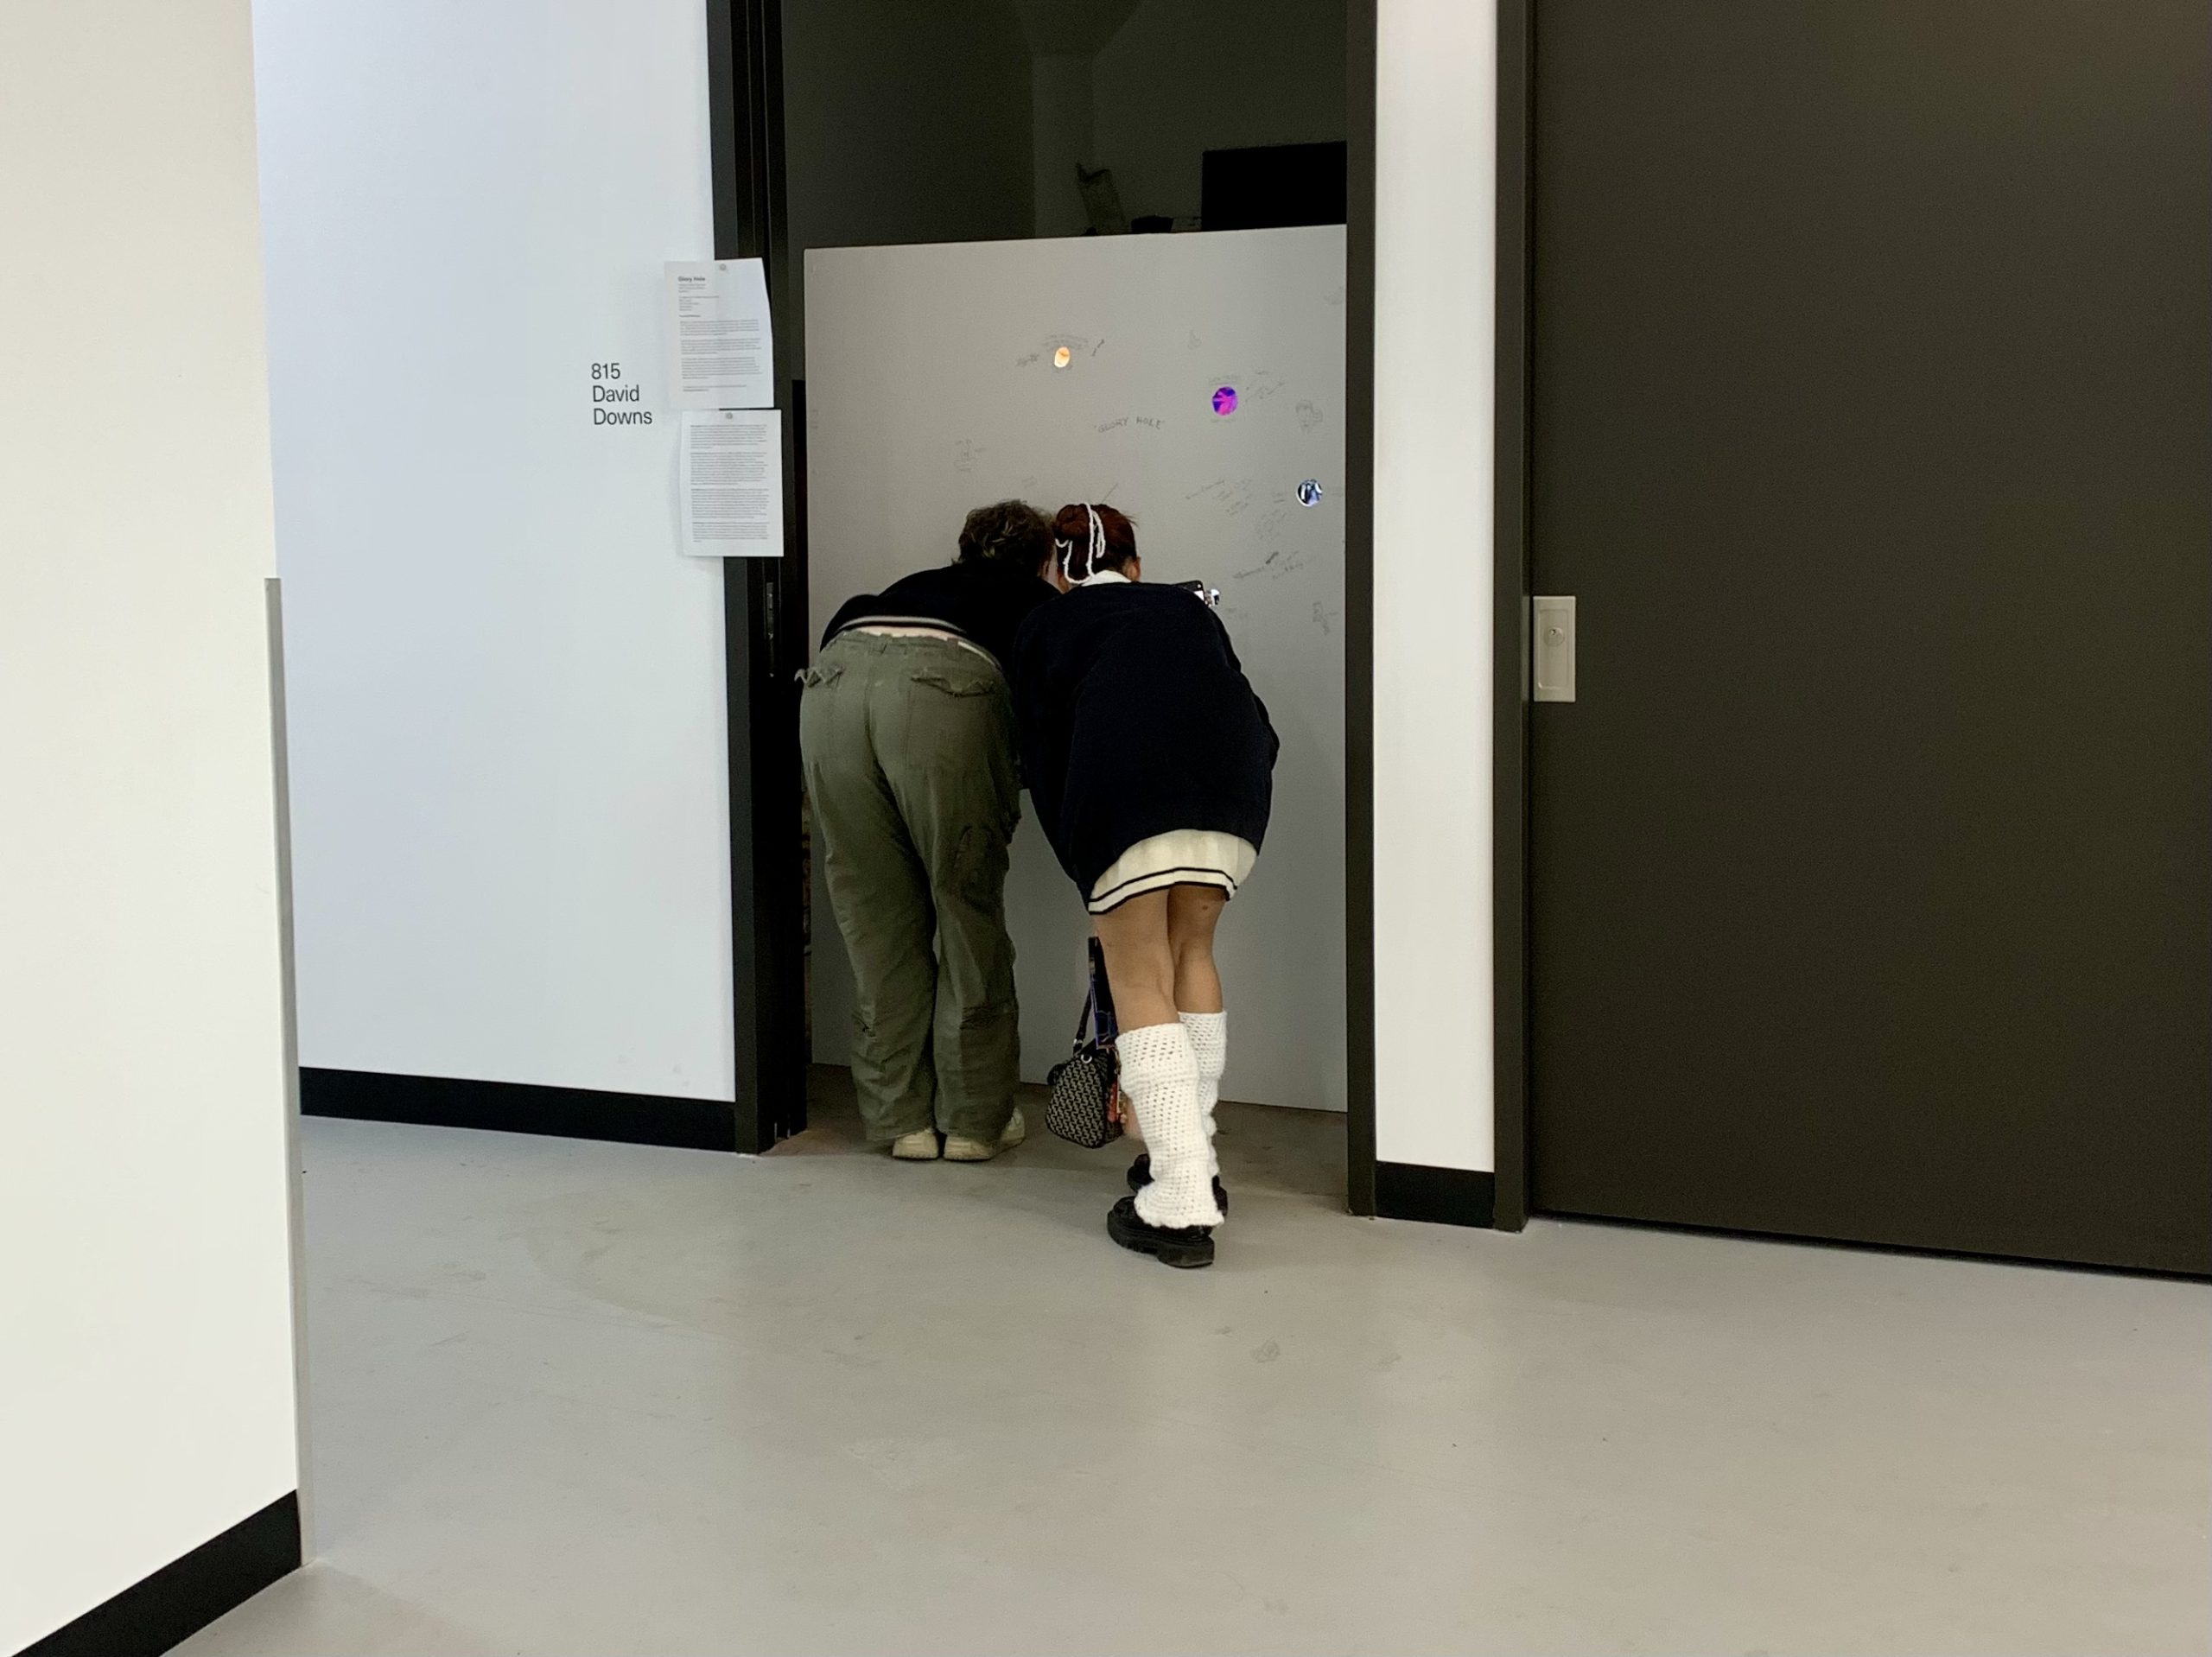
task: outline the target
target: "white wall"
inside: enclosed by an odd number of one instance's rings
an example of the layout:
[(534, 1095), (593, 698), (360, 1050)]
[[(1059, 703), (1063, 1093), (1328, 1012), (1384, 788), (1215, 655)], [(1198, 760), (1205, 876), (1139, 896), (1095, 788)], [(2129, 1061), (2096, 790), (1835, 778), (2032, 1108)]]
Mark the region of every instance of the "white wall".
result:
[[(1344, 1105), (1343, 489), (1344, 230), (1331, 226), (1202, 235), (1116, 237), (819, 251), (809, 257), (815, 336), (810, 401), (813, 638), (845, 599), (950, 556), (961, 520), (972, 506), (1016, 495), (1052, 511), (1071, 499), (1108, 498), (1134, 516), (1148, 581), (1206, 578), (1224, 591), (1223, 619), (1282, 740), (1271, 823), (1258, 867), (1223, 921), (1218, 951), (1237, 1030), (1236, 1059), (1224, 1086), (1231, 1099), (1331, 1109)], [(1065, 1053), (1081, 993), (1088, 916), (1031, 817), (1017, 836), (1007, 899), (1022, 1003), (1023, 1070), (1034, 1081)], [(816, 1054), (826, 1063), (845, 1061), (852, 1005), (849, 974), (823, 886), (817, 877), (814, 989)], [(1225, 382), (1244, 399), (1233, 418), (1217, 416), (1209, 398)], [(1297, 486), (1310, 477), (1324, 486), (1318, 505), (1300, 505)], [(1065, 371), (1049, 360), (1062, 342), (1075, 353)]]
[[(730, 1100), (734, 1088), (721, 568), (680, 555), (672, 516), (676, 422), (661, 402), (660, 263), (712, 251), (703, 10), (696, 0), (263, 0), (257, 10), (278, 547), (286, 593), (301, 1051), (307, 1065)], [(617, 361), (652, 425), (594, 424), (592, 364)]]
[(1128, 213), (1194, 217), (1200, 212), (1203, 151), (1211, 149), (1342, 140), (1347, 123), (1344, 0), (1146, 0), (1097, 54), (1093, 72), (1094, 163), (1110, 166)]
[(0, 1181), (0, 1649), (14, 1650), (61, 1626), (296, 1487), (281, 992), (264, 579), (273, 568), (247, 0), (78, 0), (0, 8), (0, 346), (10, 390), (0, 405), (0, 1020), (7, 1137)]
[(1377, 1152), (1383, 1160), (1476, 1170), (1493, 1167), (1491, 905), (1491, 538), (1496, 62), (1493, 0), (1379, 0), (1376, 153), (1375, 515), (1375, 853)]

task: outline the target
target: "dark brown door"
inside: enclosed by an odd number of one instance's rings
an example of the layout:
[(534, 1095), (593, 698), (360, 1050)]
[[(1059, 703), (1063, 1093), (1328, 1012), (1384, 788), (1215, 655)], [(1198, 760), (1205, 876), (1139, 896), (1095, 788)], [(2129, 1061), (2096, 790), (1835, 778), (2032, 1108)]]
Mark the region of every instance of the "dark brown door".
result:
[(2197, 1273), (2212, 1269), (2212, 37), (2203, 0), (1932, 4), (1927, 0), (1534, 0), (1531, 524), (1534, 591), (1578, 598), (1578, 700), (1531, 708), (1532, 1198), (1552, 1211)]

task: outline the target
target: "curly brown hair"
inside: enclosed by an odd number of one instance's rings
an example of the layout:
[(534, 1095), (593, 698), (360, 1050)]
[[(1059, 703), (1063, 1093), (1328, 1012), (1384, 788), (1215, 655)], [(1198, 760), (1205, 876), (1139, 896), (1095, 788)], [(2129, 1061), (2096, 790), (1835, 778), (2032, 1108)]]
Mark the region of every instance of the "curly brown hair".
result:
[(1039, 511), (1024, 501), (1008, 499), (976, 509), (968, 514), (958, 537), (958, 560), (1001, 562), (1017, 564), (1036, 573), (1052, 551), (1052, 527)]

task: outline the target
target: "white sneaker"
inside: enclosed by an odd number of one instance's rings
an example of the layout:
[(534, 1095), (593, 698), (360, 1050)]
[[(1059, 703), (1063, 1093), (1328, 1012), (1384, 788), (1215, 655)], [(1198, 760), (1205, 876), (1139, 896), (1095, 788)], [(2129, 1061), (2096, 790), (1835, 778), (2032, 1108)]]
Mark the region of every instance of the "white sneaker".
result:
[(911, 1133), (897, 1139), (891, 1144), (890, 1153), (894, 1159), (911, 1160), (936, 1160), (940, 1154), (938, 1136), (933, 1127)]
[(948, 1135), (942, 1152), (945, 1159), (965, 1162), (977, 1162), (988, 1160), (1020, 1144), (1026, 1137), (1026, 1124), (1020, 1108), (1015, 1107), (998, 1142), (995, 1146), (962, 1136)]

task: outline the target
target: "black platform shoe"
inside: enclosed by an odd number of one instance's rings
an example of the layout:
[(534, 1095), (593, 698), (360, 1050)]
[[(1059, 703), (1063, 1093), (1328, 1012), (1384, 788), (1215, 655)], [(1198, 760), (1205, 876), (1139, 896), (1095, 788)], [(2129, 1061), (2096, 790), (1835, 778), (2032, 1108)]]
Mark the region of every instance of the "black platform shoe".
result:
[(1196, 1226), (1173, 1228), (1156, 1227), (1144, 1221), (1136, 1210), (1135, 1197), (1125, 1197), (1118, 1201), (1109, 1213), (1107, 1223), (1109, 1235), (1116, 1244), (1137, 1253), (1149, 1254), (1168, 1266), (1185, 1269), (1210, 1267), (1215, 1260), (1215, 1246), (1211, 1228)]
[[(1130, 1165), (1127, 1175), (1128, 1189), (1133, 1195), (1152, 1182), (1148, 1153), (1141, 1153)], [(1212, 1181), (1212, 1191), (1217, 1209), (1225, 1221), (1229, 1212), (1229, 1195), (1217, 1175)]]

